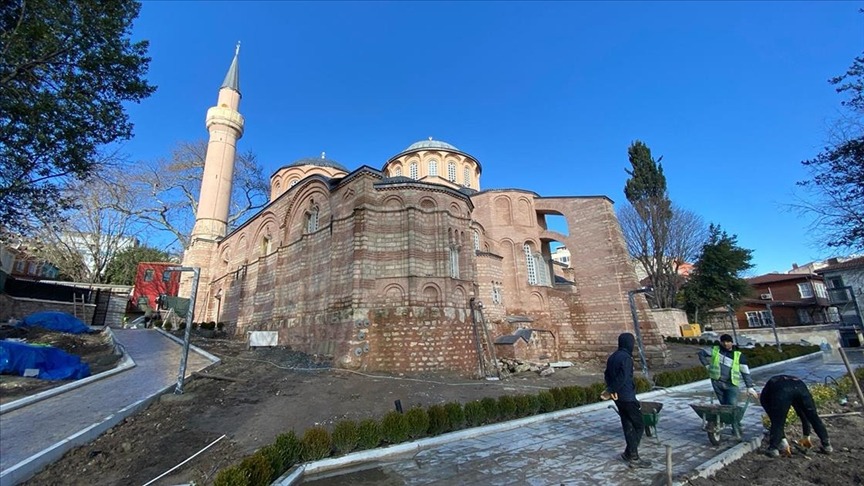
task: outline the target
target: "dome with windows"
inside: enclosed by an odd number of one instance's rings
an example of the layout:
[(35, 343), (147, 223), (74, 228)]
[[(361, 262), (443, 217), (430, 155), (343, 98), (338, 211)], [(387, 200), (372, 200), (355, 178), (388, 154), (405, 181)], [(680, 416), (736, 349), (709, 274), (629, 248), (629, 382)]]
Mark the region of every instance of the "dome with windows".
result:
[(472, 156), (462, 151), (451, 144), (430, 138), (413, 143), (404, 150), (388, 160), (382, 169), (386, 178), (398, 178), (407, 177), (408, 179), (443, 185), (459, 190), (465, 188), (475, 191), (480, 191), (480, 176), (482, 169), (479, 162)]
[(288, 165), (282, 167), (275, 172), (271, 177), (271, 192), (270, 201), (274, 200), (282, 194), (286, 192), (297, 184), (302, 180), (310, 176), (316, 175), (330, 178), (343, 177), (349, 172), (344, 166), (333, 160), (326, 158), (326, 154), (322, 152), (321, 157), (310, 157), (297, 160)]
[(427, 140), (423, 140), (416, 142), (412, 144), (402, 152), (424, 149), (440, 149), (452, 151), (459, 151), (459, 149), (452, 145), (448, 143), (438, 140), (434, 140), (430, 136)]
[(336, 169), (347, 173), (349, 171), (343, 165), (334, 160), (326, 158), (324, 153), (322, 153), (321, 157), (308, 157), (299, 159), (283, 167), (284, 168), (297, 167), (311, 165), (309, 166), (327, 167)]

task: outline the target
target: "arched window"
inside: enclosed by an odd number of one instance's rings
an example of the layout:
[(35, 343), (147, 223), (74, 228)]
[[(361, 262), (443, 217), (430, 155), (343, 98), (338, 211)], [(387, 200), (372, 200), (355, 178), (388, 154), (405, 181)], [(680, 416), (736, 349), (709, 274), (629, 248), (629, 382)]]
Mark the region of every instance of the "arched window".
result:
[(417, 162), (412, 162), (410, 165), (409, 170), (410, 178), (415, 179), (419, 179), (419, 173), (418, 166)]
[(429, 162), (428, 171), (428, 175), (431, 177), (437, 177), (438, 175), (438, 165), (437, 160), (432, 160), (430, 161)]
[(473, 235), (474, 243), (474, 247), (475, 251), (479, 251), (480, 249), (480, 235), (478, 231), (474, 229)]
[(492, 287), (492, 300), (493, 304), (501, 304), (502, 300), (502, 290), (500, 284), (501, 283), (493, 282)]
[(468, 166), (464, 166), (463, 169), (463, 185), (466, 187), (470, 187), (470, 175)]
[(306, 232), (310, 233), (314, 232), (318, 230), (319, 214), (319, 210), (317, 206), (311, 208), (307, 214)]
[(261, 241), (261, 254), (262, 256), (267, 255), (271, 253), (272, 245), (270, 236), (264, 236)]
[(395, 168), (394, 172), (394, 176), (398, 177), (402, 176), (402, 170), (401, 166), (399, 166)]
[(456, 166), (455, 162), (450, 161), (452, 162), (448, 162), (448, 180), (454, 183), (456, 182)]
[(525, 256), (527, 269), (528, 279), (528, 283), (531, 285), (537, 285), (537, 277), (536, 264), (535, 259), (531, 247), (528, 243), (525, 243), (523, 247), (524, 252)]
[(450, 277), (455, 278), (459, 278), (459, 260), (458, 247), (454, 246), (449, 247), (450, 271)]

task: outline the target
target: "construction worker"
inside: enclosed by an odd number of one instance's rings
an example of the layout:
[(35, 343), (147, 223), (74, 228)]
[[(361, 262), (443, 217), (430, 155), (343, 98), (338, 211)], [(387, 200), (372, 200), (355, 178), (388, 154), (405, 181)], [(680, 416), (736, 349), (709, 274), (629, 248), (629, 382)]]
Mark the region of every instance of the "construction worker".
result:
[(806, 451), (813, 446), (810, 439), (811, 429), (811, 423), (821, 441), (821, 452), (828, 454), (832, 453), (834, 448), (830, 445), (827, 431), (817, 412), (816, 407), (809, 389), (803, 381), (796, 377), (788, 375), (777, 375), (768, 380), (760, 396), (760, 402), (769, 418), (771, 423), (769, 445), (767, 453), (770, 457), (779, 457), (781, 449), (788, 456), (790, 452), (784, 434), (785, 425), (789, 408), (793, 408), (801, 421), (803, 432), (803, 438), (798, 442), (798, 446)]
[(754, 399), (758, 399), (758, 393), (755, 388), (745, 356), (739, 351), (733, 349), (733, 338), (728, 333), (720, 336), (720, 344), (713, 346), (710, 352), (706, 349), (701, 349), (698, 354), (700, 362), (707, 367), (714, 391), (721, 405), (736, 405), (739, 391), (740, 379), (743, 378), (747, 391)]
[(626, 447), (620, 458), (630, 467), (646, 468), (651, 466), (650, 461), (639, 458), (638, 447), (644, 432), (644, 425), (640, 403), (636, 397), (633, 373), (633, 362), (632, 355), (635, 344), (635, 337), (629, 333), (621, 333), (618, 338), (618, 349), (608, 357), (604, 377), (606, 388), (601, 394), (601, 399), (606, 400), (612, 399), (617, 407), (620, 418), (625, 439)]

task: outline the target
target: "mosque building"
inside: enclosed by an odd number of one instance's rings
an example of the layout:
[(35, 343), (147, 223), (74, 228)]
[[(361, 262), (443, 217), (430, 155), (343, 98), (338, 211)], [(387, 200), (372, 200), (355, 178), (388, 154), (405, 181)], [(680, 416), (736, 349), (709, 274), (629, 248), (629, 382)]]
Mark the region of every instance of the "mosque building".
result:
[[(279, 344), (332, 359), (335, 366), (368, 371), (407, 372), (453, 371), (467, 375), (494, 375), (494, 358), (505, 356), (546, 362), (603, 359), (616, 347), (618, 334), (635, 330), (626, 292), (639, 287), (610, 198), (603, 196), (544, 197), (526, 189), (485, 189), (481, 187), (482, 163), (467, 152), (448, 143), (430, 138), (406, 146), (379, 167), (362, 166), (352, 170), (324, 156), (300, 159), (275, 171), (270, 178), (270, 202), (241, 226), (229, 230), (227, 224), (236, 146), (243, 134), (238, 58), (236, 52), (214, 106), (207, 111), (206, 126), (210, 135), (195, 224), (182, 265), (201, 268), (193, 320), (224, 322), (227, 330), (242, 338), (249, 331), (277, 331)], [(666, 360), (667, 352), (644, 298), (636, 299), (641, 333), (648, 361)], [(553, 249), (561, 244), (570, 252), (569, 266), (552, 260)], [(549, 216), (564, 217), (567, 234), (548, 228)], [(189, 274), (183, 280), (180, 295), (191, 295)]]

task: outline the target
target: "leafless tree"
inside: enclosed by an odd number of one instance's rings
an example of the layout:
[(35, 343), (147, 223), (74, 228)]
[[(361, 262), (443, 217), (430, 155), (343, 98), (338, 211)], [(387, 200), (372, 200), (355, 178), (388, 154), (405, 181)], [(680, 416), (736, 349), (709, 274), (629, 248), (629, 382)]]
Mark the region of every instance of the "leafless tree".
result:
[[(651, 231), (648, 225), (631, 204), (625, 204), (618, 208), (618, 218), (630, 254), (644, 270), (654, 289), (652, 300), (659, 307), (664, 308), (675, 307), (677, 293), (684, 280), (679, 273), (683, 264), (695, 262), (708, 235), (708, 229), (702, 217), (689, 210), (673, 205), (668, 220), (660, 221), (652, 220), (650, 224), (667, 226), (664, 232)], [(658, 242), (651, 236), (658, 233), (664, 235), (664, 242)]]
[(86, 181), (73, 183), (67, 189), (67, 196), (76, 200), (75, 207), (64, 212), (59, 220), (42, 220), (31, 248), (34, 255), (57, 266), (62, 277), (78, 282), (105, 283), (105, 269), (115, 254), (123, 249), (137, 244), (137, 239), (133, 237), (135, 222), (113, 207), (124, 203), (129, 196), (126, 186), (121, 181), (122, 171), (115, 167), (103, 165), (98, 177), (92, 177)]
[[(180, 142), (169, 157), (160, 159), (151, 164), (142, 164), (131, 169), (126, 182), (135, 195), (128, 205), (117, 206), (118, 210), (142, 222), (150, 229), (159, 233), (171, 235), (173, 243), (167, 249), (178, 253), (188, 246), (190, 233), (194, 224), (207, 148), (207, 141)], [(236, 157), (228, 224), (229, 229), (235, 227), (268, 202), (269, 186), (263, 176), (263, 170), (253, 152), (244, 152)]]

